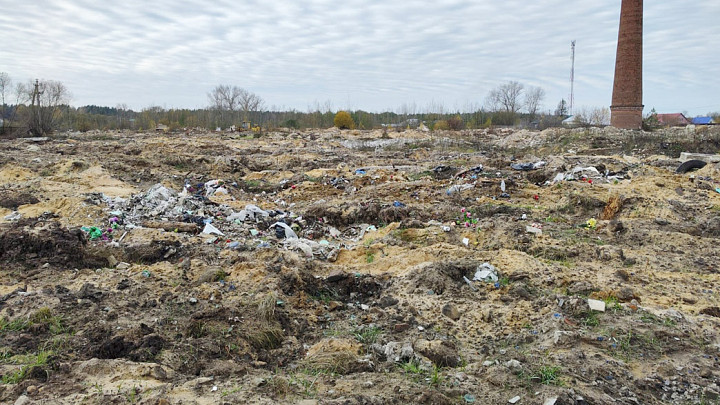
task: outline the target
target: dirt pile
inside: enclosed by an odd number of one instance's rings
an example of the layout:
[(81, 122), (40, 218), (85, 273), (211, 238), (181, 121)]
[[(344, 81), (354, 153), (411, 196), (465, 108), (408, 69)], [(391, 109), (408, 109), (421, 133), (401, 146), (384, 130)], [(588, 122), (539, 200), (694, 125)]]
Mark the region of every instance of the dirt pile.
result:
[(0, 177), (0, 301), (0, 403), (276, 404), (497, 403), (542, 404), (606, 404), (717, 403), (720, 399), (720, 251), (715, 240), (720, 233), (720, 165), (711, 162), (697, 170), (677, 174), (679, 151), (714, 152), (720, 144), (720, 131), (714, 128), (693, 132), (670, 130), (647, 133), (609, 129), (525, 131), (502, 129), (456, 132), (307, 131), (251, 134), (67, 134), (17, 155), (23, 140), (2, 140)]

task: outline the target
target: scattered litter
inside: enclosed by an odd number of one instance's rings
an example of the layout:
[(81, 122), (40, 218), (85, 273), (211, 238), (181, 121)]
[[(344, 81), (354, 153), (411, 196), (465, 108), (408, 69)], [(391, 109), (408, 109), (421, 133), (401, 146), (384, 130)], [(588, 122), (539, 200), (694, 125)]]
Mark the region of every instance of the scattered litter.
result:
[(603, 301), (592, 299), (588, 299), (588, 306), (589, 306), (591, 310), (593, 310), (601, 312), (605, 312), (606, 306), (605, 302)]
[(393, 204), (393, 206), (399, 208), (407, 206), (403, 203), (398, 201), (394, 201)]
[(355, 172), (356, 175), (362, 175), (366, 174), (366, 170), (364, 169), (356, 169)]
[(465, 246), (469, 246), (469, 239), (467, 238), (463, 238), (462, 242)]
[(471, 394), (465, 394), (463, 397), (466, 403), (475, 403), (475, 396)]
[(520, 396), (516, 396), (508, 400), (508, 403), (513, 404), (517, 403), (521, 398)]
[(676, 174), (683, 174), (693, 170), (703, 169), (708, 163), (702, 160), (694, 159), (693, 160), (689, 160), (682, 163), (676, 170)]
[(486, 262), (477, 267), (473, 280), (475, 281), (496, 282), (499, 280), (498, 274), (498, 270), (494, 266)]
[(475, 186), (472, 184), (463, 184), (459, 185), (454, 185), (447, 189), (446, 194), (449, 195), (462, 192), (463, 191), (473, 188)]
[(152, 277), (150, 276), (152, 275), (151, 272), (149, 270), (143, 270), (141, 273), (142, 276), (146, 278)]
[(558, 399), (558, 397), (553, 397), (546, 399), (543, 403), (543, 405), (555, 405)]
[(542, 225), (541, 225), (537, 223), (534, 223), (530, 225), (526, 225), (526, 231), (527, 233), (531, 233), (537, 235), (542, 235)]
[(207, 223), (204, 228), (202, 232), (204, 234), (215, 234), (220, 236), (224, 236), (224, 233), (222, 232), (217, 228), (211, 224)]
[(544, 167), (547, 163), (543, 161), (537, 161), (539, 162), (531, 163), (515, 163), (511, 164), (511, 168), (515, 170), (526, 171), (535, 170)]
[(298, 239), (297, 234), (293, 231), (291, 227), (286, 224), (282, 222), (277, 222), (272, 225), (276, 231), (276, 236), (280, 239), (284, 238), (289, 239)]
[(501, 180), (500, 188), (503, 193), (506, 191), (506, 185), (504, 180), (505, 179)]
[(4, 219), (4, 220), (9, 221), (16, 221), (22, 218), (22, 214), (16, 211), (15, 211), (10, 214), (5, 216)]
[(473, 285), (471, 280), (470, 280), (465, 276), (463, 276), (463, 279), (469, 286), (473, 291), (477, 291), (477, 288)]

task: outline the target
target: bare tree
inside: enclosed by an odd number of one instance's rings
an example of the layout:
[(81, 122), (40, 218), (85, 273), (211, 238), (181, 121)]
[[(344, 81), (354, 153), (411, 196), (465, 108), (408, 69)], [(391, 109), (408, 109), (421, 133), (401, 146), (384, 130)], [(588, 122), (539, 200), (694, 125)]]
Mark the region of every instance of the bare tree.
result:
[(545, 91), (540, 87), (529, 87), (525, 93), (525, 106), (528, 112), (531, 116), (535, 116), (543, 100), (545, 95)]
[(29, 110), (26, 115), (26, 122), (28, 130), (31, 134), (38, 136), (46, 135), (53, 132), (60, 117), (61, 113), (61, 106), (67, 104), (70, 99), (70, 95), (69, 91), (64, 84), (58, 81), (46, 80), (36, 80), (34, 83), (31, 81), (24, 85), (18, 87), (19, 96), (24, 102), (30, 101)]
[(521, 97), (524, 87), (521, 83), (514, 81), (510, 81), (490, 91), (488, 95), (487, 100), (490, 109), (496, 111), (505, 111), (514, 114), (522, 107)]
[(264, 108), (264, 100), (259, 96), (254, 93), (248, 91), (244, 89), (239, 89), (240, 91), (238, 107), (243, 113), (243, 120), (248, 121), (250, 112), (256, 112)]
[(574, 115), (574, 121), (576, 125), (583, 127), (591, 127), (595, 126), (599, 127), (608, 126), (610, 123), (610, 112), (608, 108), (595, 108), (589, 109), (584, 107)]
[(243, 120), (249, 120), (249, 113), (261, 110), (264, 106), (264, 100), (259, 96), (245, 89), (236, 86), (226, 85), (217, 85), (208, 95), (212, 108), (218, 112), (219, 116), (219, 123), (224, 124), (227, 120), (232, 121), (236, 112), (241, 111), (243, 114)]
[(12, 81), (9, 75), (5, 72), (0, 72), (0, 120), (2, 121), (2, 125), (0, 127), (0, 132), (4, 132), (6, 125), (6, 121), (8, 117), (6, 115), (6, 102), (10, 88), (12, 85)]

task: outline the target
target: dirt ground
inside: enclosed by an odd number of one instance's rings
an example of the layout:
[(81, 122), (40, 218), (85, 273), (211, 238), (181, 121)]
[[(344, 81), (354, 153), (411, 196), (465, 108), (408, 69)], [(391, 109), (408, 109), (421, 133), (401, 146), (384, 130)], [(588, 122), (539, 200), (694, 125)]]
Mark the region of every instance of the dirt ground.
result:
[(680, 152), (720, 152), (720, 127), (635, 132), (604, 129), (494, 130), (451, 132), (317, 130), (258, 134), (191, 131), (175, 134), (100, 132), (62, 134), (50, 139), (0, 140), (0, 403), (15, 404), (558, 404), (720, 404), (720, 164), (710, 163), (695, 172), (677, 173)]

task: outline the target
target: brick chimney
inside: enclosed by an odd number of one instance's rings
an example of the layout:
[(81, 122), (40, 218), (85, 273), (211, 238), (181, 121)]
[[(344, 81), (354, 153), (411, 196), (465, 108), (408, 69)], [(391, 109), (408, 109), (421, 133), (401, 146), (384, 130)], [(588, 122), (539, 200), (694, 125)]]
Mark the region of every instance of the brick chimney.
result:
[(620, 24), (617, 49), (614, 81), (611, 110), (611, 125), (618, 128), (627, 129), (642, 129), (642, 112), (643, 108), (642, 97), (643, 19), (643, 0), (622, 0)]

